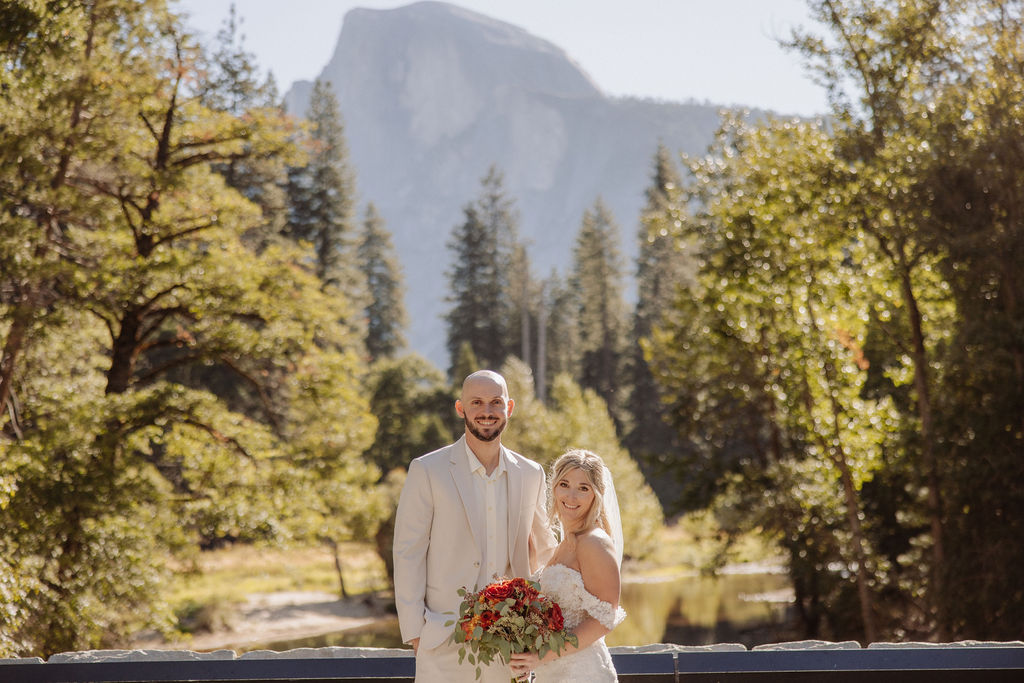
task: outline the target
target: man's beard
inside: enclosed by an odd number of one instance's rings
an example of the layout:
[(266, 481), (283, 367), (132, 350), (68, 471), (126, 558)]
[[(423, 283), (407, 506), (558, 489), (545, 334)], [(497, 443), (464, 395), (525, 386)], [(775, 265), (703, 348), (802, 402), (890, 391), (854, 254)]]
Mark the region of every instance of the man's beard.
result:
[(464, 416), (464, 421), (469, 432), (482, 442), (489, 442), (498, 438), (507, 424), (507, 420), (502, 420), (492, 429), (494, 430), (490, 435), (486, 435), (479, 431), (474, 424), (472, 424), (468, 418)]

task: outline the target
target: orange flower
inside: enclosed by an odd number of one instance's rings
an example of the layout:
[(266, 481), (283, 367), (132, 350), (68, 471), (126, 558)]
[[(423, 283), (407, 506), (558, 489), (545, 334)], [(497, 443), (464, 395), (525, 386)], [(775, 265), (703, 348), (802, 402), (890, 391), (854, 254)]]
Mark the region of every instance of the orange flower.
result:
[(500, 615), (493, 611), (489, 610), (481, 613), (479, 616), (480, 620), (480, 624), (485, 630), (496, 622)]

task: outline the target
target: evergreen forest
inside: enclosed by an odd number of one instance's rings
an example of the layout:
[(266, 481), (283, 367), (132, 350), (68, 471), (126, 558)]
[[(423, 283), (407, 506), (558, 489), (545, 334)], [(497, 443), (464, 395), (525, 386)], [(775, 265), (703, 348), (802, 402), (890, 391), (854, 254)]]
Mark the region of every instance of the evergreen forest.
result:
[[(452, 406), (463, 376), (483, 366), (504, 372), (517, 407), (503, 442), (546, 465), (571, 446), (600, 453), (617, 478), (629, 559), (649, 557), (668, 518), (710, 510), (724, 534), (760, 533), (784, 555), (802, 635), (829, 640), (1017, 640), (1024, 622), (1024, 105), (1024, 3), (1020, 0), (808, 0), (821, 32), (797, 30), (786, 41), (829, 95), (830, 111), (817, 121), (723, 111), (718, 135), (701, 158), (653, 148), (645, 207), (640, 216), (614, 216), (598, 196), (576, 225), (571, 269), (536, 274), (517, 230), (517, 200), (505, 190), (501, 167), (491, 167), (448, 236), (447, 368), (437, 368), (408, 349), (403, 301), (406, 286), (385, 218), (362, 196), (348, 156), (344, 118), (329, 83), (317, 82), (305, 120), (286, 115), (276, 86), (245, 48), (233, 11), (212, 44), (200, 44), (166, 0), (18, 0), (0, 5), (0, 657), (124, 646), (141, 629), (175, 630), (166, 581), (199, 553), (235, 543), (317, 544), (333, 549), (350, 540), (377, 543), (386, 564), (397, 491), (409, 460), (449, 442), (462, 431)], [(639, 245), (635, 263), (622, 257), (623, 231)]]

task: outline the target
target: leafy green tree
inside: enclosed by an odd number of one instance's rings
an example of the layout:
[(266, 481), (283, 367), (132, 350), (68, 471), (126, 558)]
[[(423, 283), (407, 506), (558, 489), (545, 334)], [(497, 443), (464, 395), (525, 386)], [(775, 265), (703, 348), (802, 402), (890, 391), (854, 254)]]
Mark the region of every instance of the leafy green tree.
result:
[[(971, 306), (953, 308), (950, 287), (976, 266), (953, 255), (966, 222), (962, 206), (986, 206), (967, 199), (950, 213), (947, 197), (963, 199), (964, 179), (984, 168), (1009, 167), (972, 160), (965, 144), (971, 133), (987, 126), (985, 107), (976, 106), (981, 74), (997, 63), (989, 75), (1012, 73), (1013, 55), (994, 46), (1015, 44), (1020, 34), (1020, 7), (1007, 2), (973, 3), (934, 0), (896, 5), (892, 3), (824, 2), (814, 5), (815, 14), (832, 33), (832, 42), (798, 34), (793, 43), (807, 56), (828, 88), (836, 119), (839, 153), (852, 165), (851, 222), (872, 246), (883, 284), (877, 288), (879, 313), (873, 318), (883, 333), (899, 341), (884, 362), (894, 389), (911, 400), (906, 424), (913, 435), (909, 447), (911, 483), (925, 495), (929, 537), (922, 540), (930, 551), (927, 600), (939, 639), (948, 639), (956, 627), (947, 612), (949, 590), (945, 584), (950, 562), (945, 526), (952, 517), (943, 496), (958, 490), (963, 477), (953, 476), (936, 413), (940, 395), (964, 384), (946, 377), (945, 350), (959, 347), (949, 336), (957, 327), (955, 310), (971, 310)], [(1012, 77), (998, 79), (1009, 93), (1017, 87)], [(1014, 148), (1012, 135), (999, 143)], [(977, 164), (968, 172), (962, 162)], [(952, 411), (962, 417), (962, 407)]]
[[(1019, 212), (1021, 135), (1006, 123), (1020, 116), (1022, 11), (1018, 3), (937, 1), (897, 3), (824, 1), (811, 4), (832, 38), (798, 34), (794, 40), (829, 91), (834, 113), (828, 125), (789, 121), (729, 122), (709, 158), (692, 164), (693, 184), (704, 204), (696, 221), (683, 221), (683, 236), (696, 239), (701, 268), (689, 295), (680, 297), (650, 343), (651, 359), (682, 430), (714, 473), (708, 491), (723, 494), (717, 509), (733, 522), (773, 529), (790, 556), (790, 570), (808, 634), (935, 637), (1005, 637), (1024, 604), (1011, 576), (1021, 560), (1012, 519), (1024, 500), (1019, 481), (1021, 383), (1004, 379), (1018, 370), (1019, 286), (1010, 264), (1019, 252), (1019, 233), (1005, 219)], [(860, 620), (850, 618), (851, 606), (859, 604)]]
[[(29, 175), (10, 173), (24, 159), (22, 168), (39, 163), (30, 173), (45, 171), (46, 161), (27, 157), (39, 139), (32, 137), (38, 129), (38, 121), (34, 121), (10, 98), (0, 98), (0, 117), (4, 120), (0, 146), (0, 166), (8, 171), (0, 174), (0, 336), (3, 340), (0, 352), (0, 558), (0, 656), (19, 656), (33, 645), (28, 633), (37, 617), (34, 597), (44, 590), (41, 558), (26, 551), (17, 538), (5, 531), (19, 508), (22, 485), (20, 472), (32, 463), (29, 456), (16, 445), (31, 431), (31, 395), (23, 380), (39, 348), (46, 347), (51, 328), (64, 319), (63, 311), (55, 305), (60, 297), (60, 282), (71, 282), (72, 268), (59, 256), (67, 245), (56, 217), (46, 218), (52, 175)], [(28, 7), (19, 7), (23, 14), (16, 18), (13, 6), (0, 10), (0, 26), (4, 27), (3, 63), (0, 67), (0, 90), (26, 87), (27, 72), (14, 66), (52, 65), (57, 68), (70, 49), (60, 48), (57, 22), (32, 14)], [(34, 45), (26, 37), (36, 31), (40, 41)], [(58, 78), (70, 72), (66, 68), (52, 72)], [(15, 28), (22, 28), (26, 33), (19, 35)]]
[(396, 257), (390, 235), (374, 205), (370, 203), (366, 208), (361, 239), (357, 250), (358, 264), (367, 286), (368, 303), (365, 309), (366, 323), (366, 347), (371, 359), (392, 358), (405, 344), (403, 330), (406, 324), (406, 315), (403, 300), (404, 289), (401, 276), (401, 270)]
[(626, 307), (623, 296), (624, 278), (618, 225), (600, 197), (591, 209), (585, 211), (573, 253), (573, 269), (569, 284), (574, 294), (580, 363), (579, 370), (579, 385), (592, 389), (606, 402), (619, 430), (623, 429), (624, 418), (622, 411), (628, 389), (622, 387), (623, 355), (626, 351), (628, 326)]
[[(454, 228), (448, 246), (453, 255), (453, 263), (447, 274), (449, 280), (451, 309), (446, 315), (447, 329), (447, 346), (452, 365), (450, 373), (454, 372), (454, 366), (463, 343), (468, 343), (484, 367), (499, 367), (516, 346), (512, 338), (514, 305), (511, 296), (513, 276), (511, 272), (512, 258), (517, 242), (518, 220), (513, 201), (505, 193), (503, 177), (497, 167), (491, 167), (482, 180), (480, 198), (464, 207), (465, 221)], [(462, 378), (451, 374), (451, 380), (461, 382)]]
[[(878, 636), (874, 587), (878, 582), (870, 541), (861, 522), (863, 515), (862, 487), (879, 467), (893, 414), (888, 400), (866, 403), (859, 397), (865, 368), (862, 347), (871, 296), (860, 276), (871, 256), (853, 242), (842, 217), (826, 210), (842, 201), (843, 166), (835, 158), (824, 130), (816, 125), (771, 121), (754, 128), (735, 117), (727, 120), (711, 159), (695, 162), (692, 169), (705, 206), (698, 228), (700, 267), (695, 288), (680, 298), (680, 308), (653, 334), (660, 381), (690, 415), (691, 437), (701, 435), (712, 453), (736, 453), (724, 469), (744, 474), (745, 479), (734, 480), (733, 493), (745, 492), (735, 504), (780, 535), (787, 533), (794, 575), (802, 571), (804, 534), (819, 540), (827, 534), (837, 536), (835, 561), (849, 566), (849, 581), (827, 597), (835, 607), (849, 588), (860, 611), (859, 629), (869, 642)], [(767, 482), (787, 515), (768, 515), (758, 501)], [(791, 536), (792, 516), (800, 512), (802, 534)], [(809, 603), (824, 596), (806, 595)], [(850, 627), (832, 624), (839, 632)]]
[[(939, 10), (953, 25), (954, 48), (936, 59), (931, 75), (947, 84), (930, 104), (926, 126), (916, 108), (910, 114), (931, 154), (917, 148), (926, 161), (918, 180), (918, 193), (931, 200), (915, 214), (922, 235), (941, 256), (932, 267), (942, 275), (957, 315), (951, 340), (931, 351), (933, 392), (934, 461), (941, 491), (943, 559), (931, 597), (948, 638), (1014, 638), (1012, 625), (1024, 618), (1024, 596), (1015, 575), (1024, 558), (1018, 539), (1024, 507), (1024, 472), (1020, 455), (1024, 450), (1024, 349), (1021, 343), (1024, 291), (1019, 273), (1024, 238), (1021, 229), (1024, 145), (1019, 124), (1024, 110), (1024, 8), (1017, 2), (948, 3)], [(936, 324), (926, 300), (922, 314), (926, 331)], [(956, 69), (942, 67), (951, 57)]]
[(377, 417), (378, 426), (374, 442), (363, 455), (385, 473), (397, 468), (406, 468), (414, 458), (441, 447), (454, 439), (448, 424), (454, 411), (454, 401), (444, 376), (425, 360), (415, 354), (392, 359), (383, 359), (375, 363), (367, 383), (371, 394), (370, 410)]
[[(0, 548), (3, 552), (0, 556), (0, 657), (14, 657), (22, 648), (22, 644), (18, 640), (16, 634), (22, 633), (24, 625), (31, 617), (30, 607), (30, 594), (39, 589), (37, 574), (38, 564), (34, 558), (26, 557), (8, 544), (8, 538), (0, 537)], [(7, 473), (14, 472), (18, 468), (11, 462), (13, 454), (9, 453), (5, 441), (0, 440), (0, 514), (5, 512), (10, 500), (15, 495), (14, 478)]]
[[(0, 330), (4, 335), (0, 358), (0, 417), (4, 438), (16, 438), (21, 432), (15, 389), (17, 367), (33, 343), (42, 339), (44, 327), (61, 318), (54, 306), (61, 284), (70, 282), (71, 266), (60, 255), (68, 250), (64, 226), (69, 219), (51, 210), (52, 196), (67, 184), (67, 164), (73, 149), (90, 143), (84, 134), (83, 103), (88, 96), (89, 78), (76, 64), (82, 42), (69, 39), (69, 32), (89, 30), (81, 13), (69, 6), (48, 7), (9, 3), (0, 8), (0, 60), (0, 90), (9, 94), (0, 99), (3, 135), (0, 139), (0, 161), (6, 173), (0, 174), (0, 301)], [(46, 73), (68, 85), (43, 99), (49, 117), (41, 117), (38, 111), (23, 107), (22, 93), (28, 101), (42, 100), (39, 73)], [(105, 131), (96, 130), (95, 137), (102, 147)], [(48, 156), (37, 155), (40, 146), (53, 150)], [(97, 54), (94, 60), (108, 57)]]
[[(210, 49), (198, 52), (198, 72), (205, 76), (195, 87), (200, 102), (211, 110), (246, 120), (274, 122), (275, 127), (285, 126), (292, 136), (298, 135), (298, 128), (288, 119), (282, 118), (277, 106), (278, 94), (271, 75), (261, 81), (254, 55), (245, 49), (240, 20), (233, 4)], [(221, 175), (228, 186), (236, 190), (259, 208), (260, 218), (247, 226), (243, 235), (244, 245), (259, 252), (282, 242), (287, 214), (285, 191), (288, 164), (300, 163), (303, 158), (299, 148), (266, 151), (247, 148), (222, 160), (214, 160), (210, 168)], [(172, 372), (173, 380), (190, 386), (205, 388), (230, 401), (233, 408), (250, 415), (259, 413), (263, 409), (259, 397), (253, 394), (236, 372), (226, 366), (176, 367)]]
[(389, 579), (393, 579), (392, 545), (395, 513), (405, 471), (413, 459), (450, 443), (453, 439), (454, 398), (443, 374), (424, 359), (413, 354), (394, 358), (384, 358), (373, 364), (367, 383), (370, 393), (370, 410), (379, 422), (373, 443), (364, 454), (364, 458), (373, 463), (383, 475), (376, 492), (384, 498), (387, 514), (378, 529), (375, 537), (377, 551), (387, 570)]
[[(116, 646), (144, 626), (171, 627), (172, 618), (159, 586), (166, 585), (169, 554), (228, 539), (277, 538), (298, 535), (299, 500), (313, 509), (319, 501), (295, 495), (348, 481), (353, 497), (380, 475), (358, 458), (372, 440), (373, 422), (360, 389), (359, 339), (337, 321), (353, 317), (347, 299), (322, 293), (319, 279), (304, 268), (311, 254), (286, 243), (255, 253), (242, 238), (261, 218), (258, 208), (226, 184), (219, 168), (240, 156), (289, 155), (290, 127), (277, 110), (251, 109), (243, 117), (207, 107), (193, 84), (200, 83), (199, 53), (161, 2), (110, 2), (62, 5), (56, 15), (19, 16), (24, 45), (4, 52), (4, 96), (0, 101), (6, 133), (2, 147), (3, 235), (36, 235), (28, 250), (5, 242), (3, 259), (32, 258), (15, 273), (3, 275), (33, 297), (4, 296), (2, 320), (29, 315), (21, 331), (4, 322), (5, 350), (28, 329), (32, 340), (8, 355), (10, 407), (3, 417), (4, 514), (0, 518), (0, 547), (17, 550), (13, 590), (0, 593), (17, 626), (10, 636), (20, 652), (45, 655), (64, 650)], [(227, 368), (240, 378), (237, 396), (218, 395), (204, 386), (176, 381), (186, 369)], [(334, 520), (355, 527), (357, 512), (338, 511)], [(46, 313), (35, 311), (47, 293)]]
[(622, 518), (626, 557), (641, 559), (648, 556), (656, 548), (658, 531), (663, 527), (663, 513), (657, 498), (645, 480), (637, 464), (620, 444), (606, 405), (594, 391), (581, 389), (568, 375), (562, 374), (554, 378), (547, 406), (535, 396), (532, 374), (527, 365), (513, 357), (501, 369), (509, 384), (510, 395), (515, 401), (515, 409), (502, 440), (511, 448), (539, 462), (547, 469), (563, 453), (570, 448), (584, 448), (600, 455), (614, 478)]

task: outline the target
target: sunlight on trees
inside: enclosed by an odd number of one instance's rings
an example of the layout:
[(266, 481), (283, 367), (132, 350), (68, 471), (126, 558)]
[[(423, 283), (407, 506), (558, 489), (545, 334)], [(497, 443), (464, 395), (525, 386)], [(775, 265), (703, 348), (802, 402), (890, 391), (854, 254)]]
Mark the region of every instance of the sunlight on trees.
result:
[(516, 406), (505, 443), (546, 466), (571, 446), (594, 450), (610, 465), (621, 501), (628, 557), (650, 558), (663, 522), (662, 506), (642, 474), (659, 477), (666, 511), (712, 510), (725, 532), (763, 531), (786, 553), (800, 626), (810, 638), (877, 640), (1016, 639), (1024, 614), (1020, 520), (1024, 518), (1024, 282), (1019, 273), (1024, 257), (1024, 5), (1015, 0), (814, 0), (809, 4), (825, 35), (796, 31), (789, 42), (829, 94), (832, 110), (825, 121), (789, 120), (723, 112), (721, 129), (704, 157), (683, 159), (679, 175), (666, 149), (655, 150), (647, 205), (638, 220), (637, 303), (628, 311), (615, 219), (599, 201), (580, 220), (573, 272), (534, 276), (499, 169), (492, 166), (452, 232), (447, 375), (416, 355), (403, 356), (402, 283), (382, 218), (368, 205), (357, 244), (355, 183), (335, 95), (318, 83), (309, 122), (295, 122), (280, 110), (273, 81), (260, 82), (232, 15), (212, 48), (201, 48), (161, 0), (92, 0), (78, 3), (9, 3), (0, 8), (0, 623), (0, 656), (123, 646), (141, 630), (173, 631), (179, 624), (162, 590), (180, 560), (226, 543), (321, 543), (335, 549), (340, 593), (346, 593), (343, 542), (374, 540), (387, 566), (396, 493), (409, 460), (449, 442), (461, 429), (452, 407), (459, 381), (482, 364), (505, 372)]

